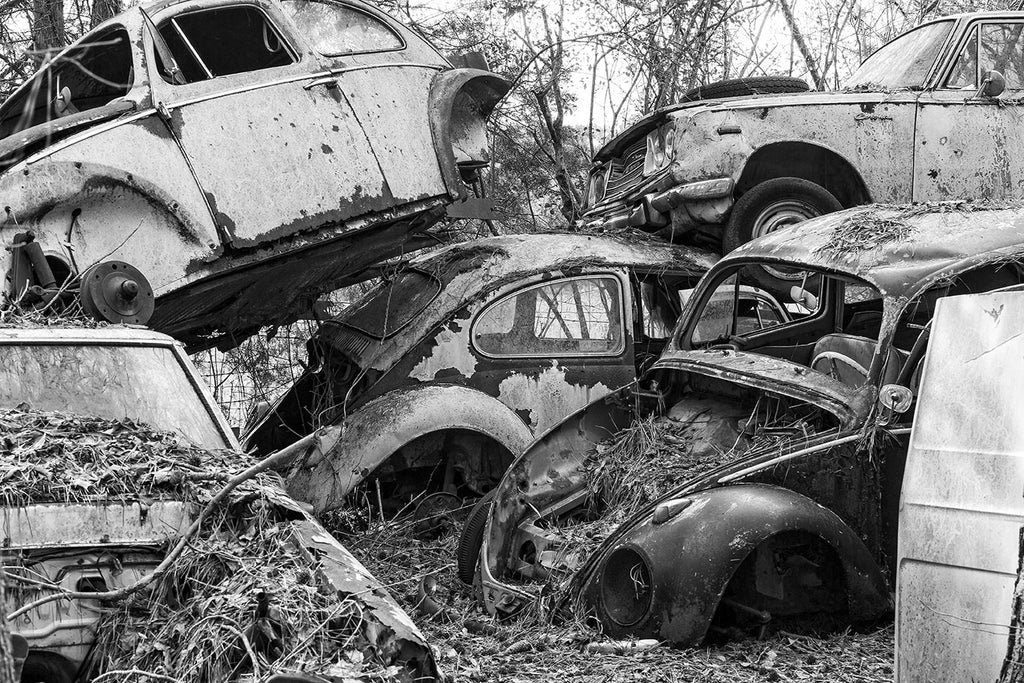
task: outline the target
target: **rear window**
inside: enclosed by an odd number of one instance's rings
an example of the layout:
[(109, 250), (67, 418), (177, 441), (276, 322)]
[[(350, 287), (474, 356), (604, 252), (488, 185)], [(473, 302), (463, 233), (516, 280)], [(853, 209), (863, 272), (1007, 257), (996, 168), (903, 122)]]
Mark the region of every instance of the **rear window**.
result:
[(5, 345), (0, 345), (0, 410), (14, 409), (24, 402), (33, 410), (55, 411), (116, 420), (126, 418), (147, 424), (153, 428), (179, 433), (198, 446), (206, 448), (230, 448), (209, 409), (174, 353), (169, 348), (90, 345)]
[(306, 40), (321, 54), (330, 55), (399, 50), (405, 47), (402, 38), (383, 21), (367, 12), (342, 4), (312, 0), (285, 0), (282, 4), (286, 12), (295, 23)]

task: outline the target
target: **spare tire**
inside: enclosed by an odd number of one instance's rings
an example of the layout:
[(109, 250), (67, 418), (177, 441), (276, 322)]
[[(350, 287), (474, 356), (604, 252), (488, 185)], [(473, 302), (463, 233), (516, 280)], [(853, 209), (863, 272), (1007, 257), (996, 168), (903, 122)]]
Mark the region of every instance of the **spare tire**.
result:
[(483, 540), (483, 535), (496, 489), (492, 489), (479, 499), (471, 511), (468, 517), (459, 540), (457, 555), (457, 573), (459, 580), (468, 585), (472, 585), (474, 581), (478, 559)]
[(799, 78), (783, 76), (769, 76), (765, 77), (756, 77), (732, 79), (720, 81), (692, 89), (684, 95), (683, 101), (691, 101), (763, 94), (784, 93), (796, 93), (809, 91), (810, 87), (805, 81)]

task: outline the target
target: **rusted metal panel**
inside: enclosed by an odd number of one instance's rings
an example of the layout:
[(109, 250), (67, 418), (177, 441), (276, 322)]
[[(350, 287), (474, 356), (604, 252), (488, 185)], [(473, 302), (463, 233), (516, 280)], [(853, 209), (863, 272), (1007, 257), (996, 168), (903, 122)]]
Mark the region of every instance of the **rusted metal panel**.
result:
[(184, 532), (192, 521), (187, 504), (179, 501), (163, 501), (157, 500), (143, 508), (139, 502), (55, 503), (0, 508), (3, 519), (4, 548), (35, 549), (59, 546), (60, 548), (147, 545), (159, 545)]
[(288, 491), (297, 498), (309, 502), (319, 512), (341, 506), (345, 495), (399, 449), (424, 434), (461, 429), (467, 429), (492, 438), (513, 453), (519, 453), (532, 439), (531, 431), (497, 400), (481, 392), (458, 386), (427, 385), (392, 392), (367, 404), (338, 425), (324, 428), (317, 432), (316, 444), (292, 468), (288, 476)]
[(1024, 422), (1020, 418), (1020, 384), (1024, 371), (1024, 292), (1006, 292), (946, 298), (939, 301), (925, 364), (903, 484), (900, 517), (897, 584), (896, 679), (901, 682), (939, 680), (998, 680), (1012, 640), (1014, 622), (1014, 588), (1020, 564), (1021, 532), (1024, 527)]

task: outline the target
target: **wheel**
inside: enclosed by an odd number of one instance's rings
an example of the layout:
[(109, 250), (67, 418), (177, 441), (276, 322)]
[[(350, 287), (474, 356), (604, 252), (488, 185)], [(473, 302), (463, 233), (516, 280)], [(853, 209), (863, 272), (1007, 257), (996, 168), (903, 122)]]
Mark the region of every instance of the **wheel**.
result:
[(479, 499), (471, 511), (468, 517), (459, 540), (457, 552), (457, 575), (462, 582), (468, 585), (472, 585), (474, 581), (479, 554), (482, 544), (484, 531), (495, 491), (494, 488)]
[(713, 99), (761, 94), (806, 92), (810, 89), (807, 83), (801, 79), (797, 78), (781, 76), (767, 76), (724, 80), (695, 88), (688, 91), (683, 97), (683, 101), (691, 101), (707, 99)]
[(77, 667), (63, 657), (54, 653), (30, 651), (24, 663), (20, 679), (21, 683), (73, 683), (77, 674)]
[[(844, 206), (827, 190), (814, 182), (794, 177), (782, 177), (764, 181), (743, 194), (735, 203), (723, 235), (723, 253), (727, 253), (749, 241), (811, 218), (841, 210)], [(750, 274), (759, 286), (772, 291), (788, 292), (791, 285), (803, 279), (803, 272), (769, 267), (753, 267)]]

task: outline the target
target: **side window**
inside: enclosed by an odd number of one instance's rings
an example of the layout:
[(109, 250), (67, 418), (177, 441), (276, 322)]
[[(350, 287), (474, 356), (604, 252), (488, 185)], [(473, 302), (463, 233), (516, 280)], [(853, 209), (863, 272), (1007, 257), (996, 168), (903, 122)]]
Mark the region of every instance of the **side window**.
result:
[(286, 12), (315, 50), (325, 55), (332, 55), (399, 50), (405, 47), (402, 38), (384, 22), (373, 15), (350, 6), (319, 0), (285, 0), (282, 4)]
[(473, 331), (474, 344), (482, 354), (493, 356), (549, 356), (591, 354), (596, 355), (615, 355), (622, 351), (624, 340), (624, 328), (621, 310), (621, 296), (618, 280), (610, 277), (567, 279), (532, 287), (500, 300), (484, 311), (476, 321)]
[(32, 77), (32, 83), (4, 105), (0, 113), (0, 138), (54, 119), (103, 106), (127, 94), (134, 82), (132, 50), (128, 34), (123, 28), (117, 27), (85, 40), (57, 57)]
[(967, 89), (979, 87), (978, 74), (988, 70), (996, 70), (1004, 76), (1007, 90), (1019, 90), (1024, 88), (1024, 40), (1021, 35), (1024, 30), (1024, 23), (986, 23), (975, 29), (954, 66), (953, 71), (946, 83), (946, 87)]
[(976, 27), (971, 33), (968, 40), (954, 65), (953, 70), (946, 82), (945, 88), (977, 90), (978, 64), (977, 58), (978, 48), (978, 31)]
[[(190, 83), (228, 75), (288, 65), (296, 61), (295, 56), (278, 31), (258, 7), (245, 5), (184, 13), (159, 25), (159, 33), (167, 45), (185, 81)], [(165, 81), (175, 83), (174, 79), (158, 53), (156, 57), (158, 69)]]

